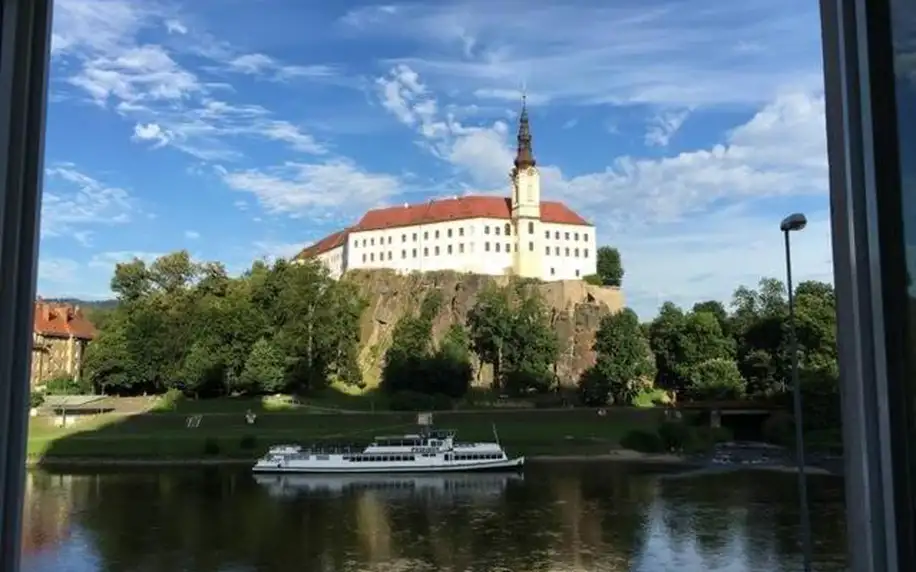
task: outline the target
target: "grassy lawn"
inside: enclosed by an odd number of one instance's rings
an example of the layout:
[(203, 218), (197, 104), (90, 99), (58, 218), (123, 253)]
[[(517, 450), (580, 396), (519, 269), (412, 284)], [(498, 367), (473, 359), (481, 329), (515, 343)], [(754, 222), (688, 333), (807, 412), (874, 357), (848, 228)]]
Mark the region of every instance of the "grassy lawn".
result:
[[(307, 409), (267, 410), (253, 405), (257, 400), (215, 401), (183, 402), (172, 412), (161, 411), (131, 416), (108, 414), (67, 429), (54, 428), (45, 418), (34, 418), (30, 425), (28, 452), (31, 457), (152, 458), (195, 458), (209, 456), (253, 458), (261, 454), (269, 445), (284, 442), (311, 443), (325, 441), (345, 441), (360, 442), (380, 434), (397, 434), (416, 431), (415, 413), (380, 412), (319, 414)], [(607, 451), (616, 446), (621, 438), (632, 429), (655, 429), (662, 415), (658, 410), (632, 408), (610, 409), (604, 417), (589, 409), (551, 410), (496, 410), (439, 412), (434, 414), (436, 427), (456, 429), (461, 440), (492, 440), (494, 423), (502, 443), (514, 454), (582, 454)], [(256, 424), (252, 426), (245, 424), (244, 413), (247, 409), (259, 411)], [(188, 427), (189, 419), (200, 415), (198, 426)], [(189, 403), (206, 406), (191, 409)], [(219, 452), (212, 450), (215, 442)]]

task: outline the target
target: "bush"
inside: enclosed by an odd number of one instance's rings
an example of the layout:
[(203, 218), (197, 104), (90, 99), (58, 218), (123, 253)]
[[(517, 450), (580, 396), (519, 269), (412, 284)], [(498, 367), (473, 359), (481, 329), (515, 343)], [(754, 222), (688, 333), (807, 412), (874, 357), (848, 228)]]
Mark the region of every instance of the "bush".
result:
[(219, 455), (221, 450), (219, 444), (217, 440), (212, 438), (207, 438), (204, 443), (203, 451), (205, 455), (210, 456), (214, 456)]
[(643, 430), (632, 430), (621, 439), (620, 444), (624, 448), (644, 453), (658, 453), (665, 450), (664, 444), (658, 433), (651, 432)]
[(777, 445), (784, 446), (794, 446), (794, 418), (788, 412), (782, 411), (778, 411), (769, 416), (764, 423), (762, 428), (763, 436), (766, 442)]
[(239, 446), (241, 450), (245, 451), (249, 451), (255, 449), (257, 444), (255, 436), (250, 435), (244, 435), (240, 440)]
[(664, 450), (674, 452), (681, 452), (692, 448), (692, 441), (695, 435), (695, 430), (689, 425), (682, 421), (666, 421), (659, 426), (658, 433)]
[(154, 406), (154, 410), (159, 411), (173, 411), (177, 410), (179, 403), (184, 397), (183, 393), (179, 390), (174, 388), (171, 388), (161, 395)]
[(30, 408), (37, 408), (41, 406), (45, 401), (45, 397), (44, 393), (36, 391), (32, 391), (30, 395)]
[(72, 377), (68, 376), (58, 376), (48, 380), (44, 385), (46, 393), (52, 395), (77, 395), (87, 393), (86, 388)]

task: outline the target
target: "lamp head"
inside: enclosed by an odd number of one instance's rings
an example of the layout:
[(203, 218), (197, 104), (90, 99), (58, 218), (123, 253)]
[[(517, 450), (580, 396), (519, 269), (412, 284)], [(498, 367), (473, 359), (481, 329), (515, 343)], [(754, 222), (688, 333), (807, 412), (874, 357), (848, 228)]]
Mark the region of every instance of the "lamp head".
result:
[(799, 231), (805, 228), (807, 224), (807, 220), (804, 214), (800, 213), (793, 213), (783, 219), (780, 225), (780, 230), (783, 232)]

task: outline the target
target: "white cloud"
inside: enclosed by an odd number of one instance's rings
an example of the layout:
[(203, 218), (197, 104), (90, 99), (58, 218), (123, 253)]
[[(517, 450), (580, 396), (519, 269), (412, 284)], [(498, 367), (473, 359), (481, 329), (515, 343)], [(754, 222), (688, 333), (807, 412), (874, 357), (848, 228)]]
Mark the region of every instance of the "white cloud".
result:
[(363, 170), (350, 161), (337, 159), (322, 163), (287, 163), (281, 167), (265, 170), (228, 171), (224, 169), (217, 170), (227, 185), (233, 189), (252, 193), (269, 212), (320, 218), (330, 212), (363, 208), (377, 205), (402, 191), (400, 179), (391, 175), (371, 173)]
[[(695, 0), (687, 11), (683, 5), (658, 0), (624, 3), (533, 3), (523, 0), (485, 3), (481, 0), (463, 0), (454, 2), (432, 2), (356, 8), (342, 19), (342, 25), (363, 35), (406, 40), (415, 50), (389, 54), (388, 63), (405, 64), (422, 75), (436, 90), (516, 101), (519, 84), (527, 81), (532, 93), (548, 99), (585, 103), (645, 104), (677, 109), (699, 106), (765, 104), (788, 85), (814, 90), (821, 82), (817, 5), (789, 0), (751, 0), (734, 4), (711, 0)], [(741, 49), (749, 45), (758, 46), (756, 50)]]
[(663, 147), (667, 146), (674, 135), (681, 127), (690, 113), (687, 109), (683, 111), (660, 113), (653, 117), (649, 123), (645, 137), (645, 141), (648, 146), (658, 146)]
[(42, 257), (39, 262), (38, 271), (38, 278), (40, 282), (61, 285), (67, 285), (76, 283), (79, 275), (80, 265), (77, 261), (71, 259), (56, 257)]
[(86, 227), (127, 223), (138, 210), (132, 197), (126, 190), (108, 185), (79, 171), (73, 164), (62, 163), (46, 169), (45, 187), (42, 202), (41, 229), (42, 238), (66, 236), (85, 242), (89, 237)]
[[(154, 148), (169, 144), (202, 160), (234, 160), (242, 156), (234, 145), (233, 137), (251, 137), (283, 143), (296, 151), (311, 154), (325, 153), (324, 146), (295, 124), (276, 118), (262, 106), (224, 101), (221, 97), (232, 92), (231, 86), (209, 80), (201, 74), (208, 69), (235, 69), (243, 73), (270, 72), (272, 79), (283, 80), (299, 77), (322, 77), (335, 73), (331, 67), (286, 65), (264, 54), (240, 55), (205, 34), (187, 34), (187, 28), (164, 7), (153, 1), (127, 0), (58, 0), (55, 12), (53, 51), (64, 80), (84, 93), (96, 104), (110, 108), (136, 123), (132, 139), (138, 142), (152, 142)], [(151, 43), (146, 32), (156, 28), (191, 39), (169, 45)], [(184, 64), (185, 56), (204, 58), (213, 63), (193, 71)]]
[(184, 234), (185, 237), (190, 240), (196, 240), (200, 238), (200, 233), (196, 231), (191, 230), (187, 230)]

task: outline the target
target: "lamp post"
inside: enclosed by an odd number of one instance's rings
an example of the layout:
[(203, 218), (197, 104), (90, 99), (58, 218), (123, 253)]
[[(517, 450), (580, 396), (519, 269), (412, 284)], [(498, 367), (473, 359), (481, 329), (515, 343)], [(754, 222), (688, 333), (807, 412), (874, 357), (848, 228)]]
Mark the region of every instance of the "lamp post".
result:
[(806, 476), (805, 471), (805, 456), (803, 426), (802, 397), (799, 379), (798, 346), (796, 330), (790, 242), (790, 232), (803, 230), (807, 223), (806, 215), (799, 213), (793, 213), (781, 221), (780, 228), (784, 236), (788, 298), (791, 365), (791, 376), (793, 389), (796, 453), (798, 472), (798, 488), (800, 503), (803, 562), (803, 568), (805, 572), (811, 572), (812, 547)]

